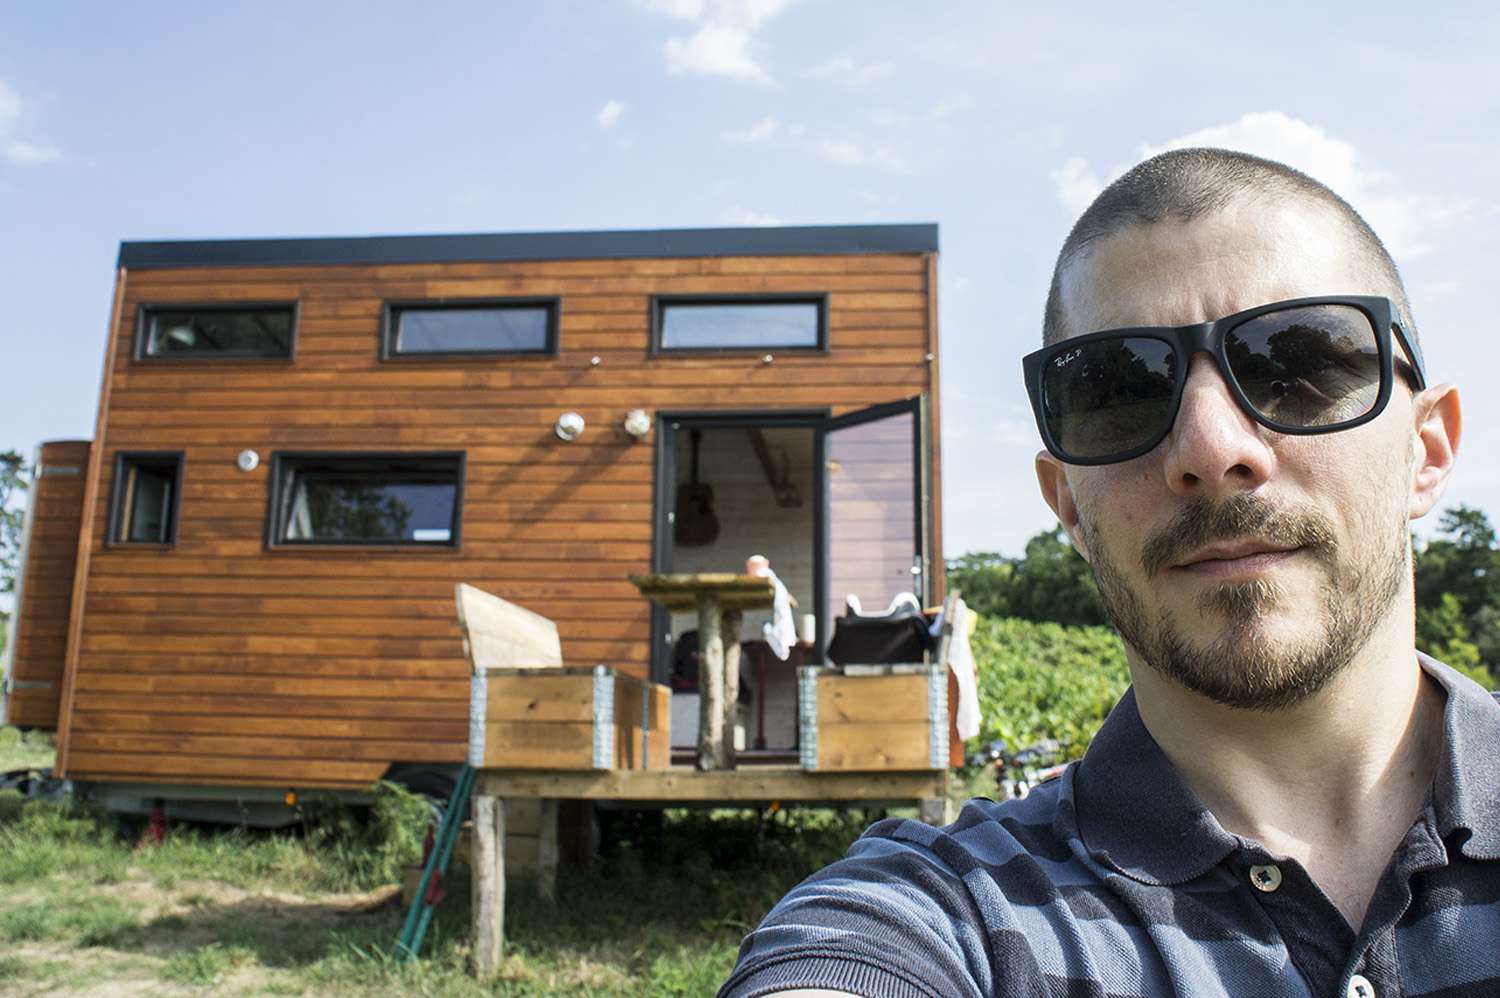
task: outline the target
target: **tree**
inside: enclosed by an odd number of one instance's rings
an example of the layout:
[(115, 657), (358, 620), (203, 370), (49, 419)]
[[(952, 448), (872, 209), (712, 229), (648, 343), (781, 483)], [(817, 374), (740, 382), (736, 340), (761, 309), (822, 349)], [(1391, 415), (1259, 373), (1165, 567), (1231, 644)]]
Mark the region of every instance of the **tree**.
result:
[(1023, 557), (1009, 558), (990, 552), (968, 554), (947, 562), (948, 583), (959, 588), (968, 604), (984, 616), (1013, 617), (1078, 626), (1102, 625), (1108, 621), (1087, 563), (1071, 546), (1061, 526), (1039, 532), (1028, 540)]
[(1442, 513), (1437, 537), (1426, 543), (1414, 544), (1418, 635), (1418, 647), (1455, 666), (1470, 664), (1487, 669), (1493, 674), (1500, 670), (1500, 551), (1495, 532), (1484, 511), (1461, 505)]
[[(28, 469), (22, 456), (14, 451), (0, 452), (0, 597), (12, 597), (16, 588), (24, 515), (18, 498), (28, 490)], [(0, 651), (3, 651), (9, 611), (6, 607), (0, 607)]]

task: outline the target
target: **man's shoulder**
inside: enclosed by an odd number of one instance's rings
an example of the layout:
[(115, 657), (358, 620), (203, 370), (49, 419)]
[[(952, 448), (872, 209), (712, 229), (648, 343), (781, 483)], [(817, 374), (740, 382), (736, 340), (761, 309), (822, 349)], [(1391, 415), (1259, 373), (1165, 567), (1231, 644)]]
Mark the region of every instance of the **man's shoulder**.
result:
[[(1075, 919), (1075, 892), (1097, 890), (1101, 880), (1071, 830), (1071, 774), (1037, 787), (1025, 799), (997, 802), (982, 798), (968, 800), (953, 823), (936, 828), (911, 819), (887, 819), (871, 826), (842, 859), (818, 872), (790, 892), (743, 943), (737, 968), (723, 993), (738, 995), (801, 987), (840, 988), (858, 993), (990, 994), (995, 972), (1003, 969), (1013, 980), (1031, 973), (1041, 987), (1045, 976), (1067, 975), (1064, 966), (1052, 967), (1033, 950), (1034, 935), (1047, 927), (1061, 939), (1078, 933), (1052, 921)], [(1105, 915), (1095, 901), (1087, 905), (1090, 917)]]

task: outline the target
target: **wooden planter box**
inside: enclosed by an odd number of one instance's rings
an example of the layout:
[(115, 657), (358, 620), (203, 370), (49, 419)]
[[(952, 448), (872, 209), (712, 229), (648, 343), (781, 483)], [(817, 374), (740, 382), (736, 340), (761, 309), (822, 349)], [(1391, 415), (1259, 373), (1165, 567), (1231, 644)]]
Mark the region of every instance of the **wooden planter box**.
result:
[(947, 769), (949, 750), (949, 711), (946, 669), (938, 663), (834, 667), (806, 666), (799, 671), (799, 755), (803, 768), (810, 771), (910, 771)]
[(601, 667), (501, 668), (474, 672), (472, 679), (469, 750), (469, 763), (477, 768), (592, 770), (667, 768), (670, 756), (669, 688)]

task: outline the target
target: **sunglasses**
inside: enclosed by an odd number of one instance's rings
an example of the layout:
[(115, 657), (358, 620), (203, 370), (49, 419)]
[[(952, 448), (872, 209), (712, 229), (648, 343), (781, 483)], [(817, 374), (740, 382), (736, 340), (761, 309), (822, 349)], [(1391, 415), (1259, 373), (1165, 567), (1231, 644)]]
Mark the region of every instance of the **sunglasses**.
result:
[[(1027, 391), (1046, 448), (1063, 463), (1098, 466), (1128, 460), (1151, 451), (1168, 434), (1178, 414), (1190, 360), (1197, 352), (1208, 352), (1242, 410), (1260, 424), (1278, 433), (1307, 435), (1351, 429), (1377, 417), (1389, 401), (1397, 368), (1416, 391), (1426, 386), (1422, 355), (1400, 326), (1394, 304), (1387, 298), (1366, 296), (1322, 296), (1270, 303), (1194, 326), (1113, 329), (1063, 340), (1023, 358)], [(1413, 364), (1397, 357), (1391, 344), (1393, 331)]]

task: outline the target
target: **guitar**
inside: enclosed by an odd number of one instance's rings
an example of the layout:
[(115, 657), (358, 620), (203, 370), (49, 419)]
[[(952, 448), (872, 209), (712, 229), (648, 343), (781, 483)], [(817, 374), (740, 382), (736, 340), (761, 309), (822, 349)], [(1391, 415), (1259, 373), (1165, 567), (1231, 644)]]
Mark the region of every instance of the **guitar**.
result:
[(713, 510), (713, 491), (710, 485), (699, 482), (699, 450), (701, 442), (701, 431), (694, 429), (691, 433), (692, 458), (690, 482), (678, 486), (674, 519), (674, 543), (686, 547), (708, 545), (717, 538), (720, 528), (719, 522)]

